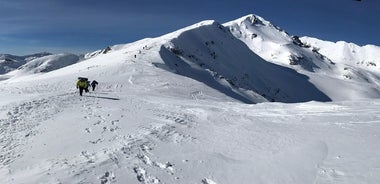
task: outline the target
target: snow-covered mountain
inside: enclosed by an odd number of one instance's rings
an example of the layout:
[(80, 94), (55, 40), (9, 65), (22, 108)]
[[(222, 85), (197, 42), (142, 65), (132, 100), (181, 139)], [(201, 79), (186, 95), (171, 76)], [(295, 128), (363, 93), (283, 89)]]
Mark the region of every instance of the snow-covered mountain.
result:
[[(301, 37), (302, 42), (316, 50), (336, 63), (340, 64), (343, 68), (344, 72), (344, 77), (348, 79), (358, 79), (364, 82), (374, 82), (380, 85), (378, 75), (380, 71), (380, 47), (373, 45), (359, 46), (353, 43), (348, 43), (343, 41), (335, 42), (337, 43), (332, 42), (319, 40), (315, 38), (305, 37)], [(373, 77), (377, 78), (376, 81)]]
[(317, 70), (322, 70), (327, 73), (333, 63), (327, 58), (320, 54), (316, 51), (309, 48), (309, 46), (302, 43), (298, 36), (291, 36), (280, 28), (267, 21), (261, 17), (256, 15), (248, 15), (241, 18), (224, 24), (230, 31), (233, 35), (242, 41), (254, 52), (267, 61), (286, 66), (291, 65), (299, 65), (304, 69), (313, 72)]
[(61, 54), (57, 54), (43, 57), (31, 60), (25, 64), (19, 67), (15, 73), (25, 73), (23, 74), (32, 73), (44, 73), (56, 70), (60, 68), (68, 66), (76, 63), (79, 61), (79, 57), (77, 55), (71, 54), (67, 54), (63, 53)]
[(37, 54), (26, 56), (21, 57), (17, 56), (4, 55), (4, 62), (2, 62), (3, 69), (7, 69), (8, 72), (2, 75), (0, 75), (0, 79), (3, 80), (20, 77), (29, 77), (30, 74), (40, 74), (45, 73), (56, 70), (60, 68), (68, 66), (76, 63), (80, 61), (80, 57), (76, 55), (66, 53), (56, 54), (40, 53), (42, 54)]
[(16, 69), (27, 62), (34, 59), (49, 55), (52, 55), (49, 53), (37, 53), (37, 54), (22, 56), (17, 56), (6, 54), (0, 54), (0, 75), (12, 71)]
[(353, 43), (349, 43), (342, 41), (335, 42), (325, 41), (320, 40), (315, 38), (307, 37), (301, 37), (300, 40), (305, 44), (320, 52), (322, 54), (326, 56), (335, 62), (355, 66), (362, 66), (368, 69), (373, 70), (379, 70), (380, 60), (380, 46), (371, 45), (359, 46)]
[(110, 47), (106, 47), (106, 48), (92, 52), (93, 53), (88, 53), (84, 55), (85, 60), (86, 59), (90, 59), (88, 58), (94, 57), (100, 54), (105, 54), (110, 51), (111, 51), (111, 48)]
[[(198, 183), (203, 184), (248, 183), (319, 184), (334, 183), (338, 184), (379, 183), (380, 148), (378, 138), (380, 134), (379, 107), (379, 71), (371, 66), (352, 64), (350, 59), (340, 61), (323, 52), (322, 45), (318, 47), (302, 38), (292, 36), (257, 15), (249, 15), (224, 24), (211, 20), (204, 21), (156, 38), (148, 38), (132, 43), (112, 46), (86, 55), (84, 60), (76, 61), (78, 57), (68, 54), (52, 55), (28, 60), (16, 70), (6, 73), (7, 79), (0, 81), (0, 176), (2, 182), (11, 184), (32, 183), (142, 183), (146, 184), (169, 183)], [(77, 77), (85, 77), (100, 82), (95, 90), (79, 96), (75, 87)], [(348, 66), (362, 78), (348, 78), (344, 76)], [(300, 103), (282, 103), (278, 102), (304, 102)]]
[[(336, 47), (330, 44), (318, 44), (316, 40), (312, 41), (296, 36), (291, 36), (281, 29), (257, 15), (248, 15), (238, 19), (222, 24), (215, 21), (205, 21), (157, 38), (142, 40), (131, 44), (111, 46), (85, 55), (84, 58), (90, 61), (95, 58), (100, 57), (107, 61), (115, 59), (108, 56), (110, 52), (125, 50), (129, 52), (134, 52), (131, 59), (136, 59), (149, 50), (155, 50), (158, 61), (150, 62), (156, 66), (186, 77), (191, 78), (235, 99), (248, 103), (254, 103), (268, 101), (293, 102), (343, 100), (359, 98), (375, 98), (380, 97), (379, 85), (380, 81), (380, 71), (378, 67), (377, 54), (378, 47), (374, 46), (359, 47), (349, 50), (355, 45)], [(52, 60), (44, 58), (19, 67), (28, 71), (14, 71), (3, 76), (3, 80), (9, 78), (19, 73), (31, 74), (50, 71), (40, 62)], [(63, 60), (70, 60), (61, 65), (62, 60), (53, 58), (57, 62), (48, 64), (50, 68), (57, 69), (75, 63), (78, 59), (74, 56), (66, 56)], [(120, 56), (119, 60), (126, 60)], [(332, 51), (331, 47), (337, 49)]]
[(318, 41), (317, 39), (300, 38), (297, 36), (289, 36), (285, 31), (259, 16), (255, 15), (248, 15), (238, 19), (224, 24), (230, 31), (233, 35), (242, 41), (254, 52), (267, 61), (297, 70), (296, 71), (309, 77), (309, 81), (333, 100), (342, 100), (372, 97), (379, 98), (380, 70), (377, 64), (379, 60), (379, 47), (370, 45), (368, 46), (360, 47), (353, 44), (347, 44), (343, 42), (339, 42), (336, 44), (329, 42)]

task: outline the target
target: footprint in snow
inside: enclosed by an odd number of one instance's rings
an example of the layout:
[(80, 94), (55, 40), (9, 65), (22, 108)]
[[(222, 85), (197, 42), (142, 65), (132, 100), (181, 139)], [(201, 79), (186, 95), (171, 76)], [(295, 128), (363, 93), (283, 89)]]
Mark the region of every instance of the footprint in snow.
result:
[(165, 164), (157, 162), (153, 162), (153, 166), (154, 165), (162, 169), (166, 169), (171, 175), (174, 175), (174, 165), (169, 162), (166, 162)]
[(92, 125), (98, 125), (105, 122), (105, 120), (101, 119), (103, 120), (99, 120)]
[(329, 176), (331, 178), (337, 178), (345, 176), (345, 173), (342, 171), (341, 171), (334, 169), (323, 169), (319, 172), (322, 174)]
[(100, 143), (98, 142), (103, 142), (103, 140), (99, 138), (100, 139), (98, 139), (94, 141), (89, 141), (90, 143), (95, 144)]
[(218, 184), (216, 182), (210, 179), (206, 178), (202, 180), (202, 184)]
[(116, 177), (115, 176), (112, 172), (107, 171), (99, 178), (101, 182), (101, 184), (113, 183), (111, 182), (115, 181)]
[(92, 129), (91, 131), (91, 128), (85, 128), (85, 130), (87, 133), (91, 133)]
[(157, 184), (160, 183), (160, 180), (156, 177), (149, 176), (145, 169), (144, 169), (140, 167), (136, 167), (133, 169), (137, 176), (137, 180), (140, 182), (147, 183)]
[(115, 120), (111, 121), (111, 124), (114, 125), (120, 121), (118, 120)]

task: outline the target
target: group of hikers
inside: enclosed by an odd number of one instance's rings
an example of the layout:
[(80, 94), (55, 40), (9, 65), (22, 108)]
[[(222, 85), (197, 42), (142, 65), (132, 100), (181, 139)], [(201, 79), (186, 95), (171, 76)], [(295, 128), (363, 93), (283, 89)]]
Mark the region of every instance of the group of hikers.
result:
[(89, 92), (89, 89), (88, 89), (91, 85), (92, 89), (93, 92), (98, 84), (99, 83), (95, 80), (93, 80), (90, 84), (90, 80), (89, 82), (88, 78), (80, 77), (78, 77), (78, 80), (76, 84), (76, 88), (79, 89), (79, 93), (81, 97), (83, 95), (83, 91), (88, 92)]

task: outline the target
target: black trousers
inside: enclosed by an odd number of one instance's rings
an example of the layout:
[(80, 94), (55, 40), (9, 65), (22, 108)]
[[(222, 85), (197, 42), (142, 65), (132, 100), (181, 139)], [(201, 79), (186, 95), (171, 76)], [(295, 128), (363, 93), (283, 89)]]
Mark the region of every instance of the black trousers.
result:
[(82, 87), (79, 87), (79, 92), (81, 97), (83, 93), (83, 90), (86, 88)]

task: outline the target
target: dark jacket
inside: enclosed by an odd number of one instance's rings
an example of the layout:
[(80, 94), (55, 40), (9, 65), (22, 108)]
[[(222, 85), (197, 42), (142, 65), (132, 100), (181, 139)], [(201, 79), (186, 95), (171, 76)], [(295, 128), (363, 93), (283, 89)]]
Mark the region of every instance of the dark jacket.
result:
[(91, 86), (94, 86), (98, 85), (98, 82), (94, 80), (91, 82)]

